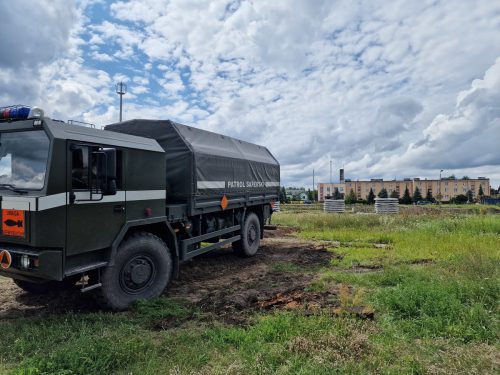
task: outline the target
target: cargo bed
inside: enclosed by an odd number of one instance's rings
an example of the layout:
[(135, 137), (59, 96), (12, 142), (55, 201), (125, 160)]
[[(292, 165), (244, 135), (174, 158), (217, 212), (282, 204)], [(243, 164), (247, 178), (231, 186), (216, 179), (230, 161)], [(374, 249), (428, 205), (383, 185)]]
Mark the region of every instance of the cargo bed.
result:
[(180, 206), (185, 204), (188, 216), (220, 210), (221, 200), (224, 195), (228, 200), (227, 209), (263, 204), (278, 199), (280, 186), (279, 163), (267, 148), (226, 136), (184, 125), (168, 120), (143, 120), (137, 119), (106, 126), (105, 130), (155, 139), (164, 150), (166, 159), (167, 215), (177, 216), (180, 212)]

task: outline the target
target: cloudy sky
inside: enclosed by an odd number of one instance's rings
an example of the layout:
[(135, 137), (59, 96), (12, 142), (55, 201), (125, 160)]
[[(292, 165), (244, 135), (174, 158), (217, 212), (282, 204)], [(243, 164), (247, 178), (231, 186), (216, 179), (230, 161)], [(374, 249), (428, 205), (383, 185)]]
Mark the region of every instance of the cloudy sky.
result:
[(312, 185), (312, 170), (316, 170), (316, 181), (328, 182), (330, 159), (334, 169), (334, 180), (338, 179), (337, 169), (345, 164), (346, 178), (438, 177), (441, 168), (448, 174), (491, 177), (494, 188), (500, 185), (500, 1), (434, 1), (234, 0), (133, 0), (129, 1), (1, 0), (2, 18), (0, 29), (0, 105), (21, 103), (41, 106), (49, 116), (59, 119), (75, 119), (104, 125), (118, 120), (118, 99), (114, 85), (121, 80), (127, 83), (128, 91), (124, 98), (124, 118), (166, 118), (266, 145), (282, 164), (282, 181), (287, 185)]

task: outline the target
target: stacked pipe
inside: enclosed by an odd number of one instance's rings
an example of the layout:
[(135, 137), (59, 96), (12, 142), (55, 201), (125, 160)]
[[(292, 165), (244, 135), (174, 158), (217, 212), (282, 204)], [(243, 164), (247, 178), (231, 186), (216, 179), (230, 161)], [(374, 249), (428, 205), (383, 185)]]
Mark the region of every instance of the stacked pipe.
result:
[(395, 214), (399, 213), (399, 202), (397, 198), (375, 198), (375, 212), (378, 214)]
[(278, 201), (273, 201), (275, 202), (271, 202), (271, 206), (272, 212), (280, 212), (280, 202)]
[(331, 213), (341, 213), (345, 212), (345, 201), (343, 200), (325, 199), (324, 204), (324, 212)]

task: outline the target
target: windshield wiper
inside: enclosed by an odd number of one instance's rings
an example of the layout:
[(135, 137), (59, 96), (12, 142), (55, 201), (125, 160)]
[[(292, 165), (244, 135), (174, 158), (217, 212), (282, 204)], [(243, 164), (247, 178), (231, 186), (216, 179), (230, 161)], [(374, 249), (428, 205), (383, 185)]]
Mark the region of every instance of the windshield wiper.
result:
[(10, 184), (9, 184), (4, 183), (0, 184), (0, 189), (4, 189), (8, 190), (21, 194), (27, 194), (28, 192), (28, 191), (16, 188), (14, 185)]

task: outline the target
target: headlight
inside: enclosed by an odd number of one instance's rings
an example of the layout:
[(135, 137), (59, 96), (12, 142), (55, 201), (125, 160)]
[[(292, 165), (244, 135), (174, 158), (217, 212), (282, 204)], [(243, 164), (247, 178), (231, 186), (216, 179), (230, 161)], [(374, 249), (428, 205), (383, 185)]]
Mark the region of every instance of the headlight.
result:
[(20, 268), (24, 269), (28, 269), (30, 266), (30, 260), (28, 256), (29, 255), (22, 255), (20, 259)]

